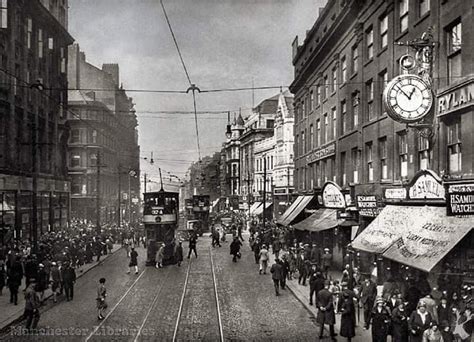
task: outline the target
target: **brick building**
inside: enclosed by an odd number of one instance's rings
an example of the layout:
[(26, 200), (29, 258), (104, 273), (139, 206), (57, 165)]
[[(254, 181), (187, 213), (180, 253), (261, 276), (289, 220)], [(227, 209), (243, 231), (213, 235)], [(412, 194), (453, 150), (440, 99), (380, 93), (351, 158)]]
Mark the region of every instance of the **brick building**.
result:
[[(66, 127), (67, 83), (67, 48), (73, 41), (67, 30), (67, 20), (68, 6), (67, 1), (11, 0), (0, 1), (0, 178), (0, 243), (7, 243), (14, 238), (34, 240), (36, 236), (51, 230), (66, 229), (69, 218), (69, 183), (67, 179), (66, 144), (68, 132)], [(34, 231), (34, 216), (37, 220), (36, 235)]]
[[(378, 202), (383, 202), (386, 188), (406, 186), (422, 170), (428, 169), (442, 177), (443, 185), (454, 181), (473, 182), (473, 168), (473, 118), (473, 41), (467, 38), (474, 28), (472, 5), (468, 2), (459, 0), (439, 1), (418, 0), (348, 1), (328, 1), (312, 28), (308, 31), (302, 45), (295, 39), (293, 46), (293, 63), (296, 75), (290, 89), (295, 95), (295, 183), (297, 192), (321, 196), (321, 189), (326, 182), (332, 181), (340, 186), (349, 206), (355, 205), (357, 195), (375, 196)], [(399, 60), (402, 55), (415, 53), (411, 49), (393, 43), (412, 41), (421, 37), (431, 27), (435, 43), (432, 87), (435, 102), (431, 114), (433, 138), (426, 138), (417, 129), (392, 120), (385, 112), (382, 101), (382, 94), (387, 82), (401, 73)], [(346, 255), (345, 245), (351, 241), (351, 231), (340, 229), (338, 233), (344, 235), (337, 241), (333, 238), (327, 240), (327, 244)], [(448, 254), (456, 256), (457, 267), (462, 268), (472, 257), (472, 250), (466, 249)], [(360, 232), (374, 220), (374, 215), (350, 215), (352, 219), (359, 217)], [(472, 231), (459, 245), (468, 245), (472, 238)], [(378, 257), (379, 266), (385, 262)]]

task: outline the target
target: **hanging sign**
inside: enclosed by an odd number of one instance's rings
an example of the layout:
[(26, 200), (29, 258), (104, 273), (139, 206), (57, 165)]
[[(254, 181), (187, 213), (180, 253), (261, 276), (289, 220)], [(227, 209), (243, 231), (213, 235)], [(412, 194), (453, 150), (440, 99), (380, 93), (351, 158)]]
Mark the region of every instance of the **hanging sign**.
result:
[(445, 200), (445, 190), (442, 184), (441, 180), (437, 174), (429, 170), (423, 170), (416, 175), (413, 180), (409, 189), (409, 199), (436, 199)]
[(342, 209), (346, 208), (346, 203), (344, 194), (341, 192), (341, 188), (334, 182), (326, 182), (322, 189), (322, 200), (324, 207), (329, 208), (338, 209)]
[(447, 184), (447, 216), (470, 215), (474, 215), (474, 183), (467, 184)]
[(381, 212), (382, 208), (379, 204), (379, 202), (376, 196), (374, 195), (357, 195), (357, 206), (359, 213), (359, 215), (367, 217), (375, 217)]
[(407, 195), (407, 193), (405, 188), (388, 188), (384, 190), (384, 198), (388, 200), (402, 200), (406, 199)]

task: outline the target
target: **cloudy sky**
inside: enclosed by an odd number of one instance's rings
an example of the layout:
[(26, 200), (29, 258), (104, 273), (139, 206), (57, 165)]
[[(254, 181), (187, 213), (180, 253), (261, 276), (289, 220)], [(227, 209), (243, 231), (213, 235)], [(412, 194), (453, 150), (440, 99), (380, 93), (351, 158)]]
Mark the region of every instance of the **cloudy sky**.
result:
[[(253, 81), (255, 86), (288, 86), (293, 78), (293, 68), (291, 62), (291, 44), (296, 35), (302, 40), (315, 21), (320, 7), (324, 6), (327, 0), (164, 0), (164, 4), (191, 79), (201, 90), (228, 88), (251, 87)], [(99, 67), (104, 63), (119, 63), (123, 87), (132, 90), (186, 90), (189, 86), (175, 47), (159, 0), (70, 0), (69, 31), (85, 53), (88, 61)], [(182, 94), (164, 94), (130, 91), (128, 95), (134, 98), (139, 119), (139, 141), (143, 157), (148, 157), (153, 150), (155, 162), (153, 166), (142, 160), (142, 171), (150, 174), (153, 179), (157, 180), (158, 167), (182, 177), (191, 162), (198, 159), (194, 120), (193, 115), (161, 113), (171, 111), (193, 111), (192, 95)], [(240, 107), (245, 115), (252, 106), (252, 91), (197, 94), (197, 111), (226, 111), (237, 112)], [(202, 156), (211, 154), (219, 149), (225, 138), (226, 114), (201, 114), (198, 121)], [(275, 90), (254, 91), (255, 105), (266, 98), (279, 92)]]

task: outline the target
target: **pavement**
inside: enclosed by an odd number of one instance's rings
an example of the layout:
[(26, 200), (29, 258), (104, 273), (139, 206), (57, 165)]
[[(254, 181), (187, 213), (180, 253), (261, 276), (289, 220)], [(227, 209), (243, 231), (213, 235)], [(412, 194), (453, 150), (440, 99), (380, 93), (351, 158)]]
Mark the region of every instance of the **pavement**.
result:
[[(286, 281), (286, 285), (291, 292), (312, 315), (317, 316), (318, 309), (313, 305), (309, 305), (309, 293), (310, 289), (309, 284), (309, 278), (306, 280), (306, 287), (298, 283), (298, 272), (295, 279)], [(360, 317), (357, 321), (355, 330), (356, 336), (352, 340), (356, 342), (361, 341), (372, 341), (372, 336), (370, 330), (365, 330), (363, 327), (364, 323), (363, 318), (363, 312), (362, 308), (356, 308), (356, 310), (360, 310), (360, 312), (356, 313), (356, 317)], [(342, 273), (334, 270), (329, 270), (328, 274), (330, 279), (340, 281), (342, 277)], [(340, 314), (336, 314), (335, 332), (339, 335), (341, 316)], [(269, 267), (274, 263), (274, 254), (270, 251), (270, 260)], [(326, 331), (325, 336), (328, 336), (328, 331)], [(338, 336), (338, 340), (343, 338)]]
[[(23, 276), (22, 284), (19, 289), (18, 300), (18, 305), (14, 305), (9, 302), (10, 296), (8, 288), (4, 288), (3, 293), (0, 297), (0, 332), (11, 324), (19, 320), (23, 316), (25, 303), (24, 295), (22, 290), (25, 288), (25, 279)], [(97, 257), (94, 257), (94, 261), (91, 263), (83, 265), (82, 267), (76, 268), (76, 274), (77, 278), (81, 277), (93, 268), (100, 264), (123, 246), (119, 244), (114, 244), (112, 251), (113, 252), (101, 257), (101, 261), (99, 263), (95, 261)], [(53, 301), (51, 288), (48, 288), (45, 292), (44, 299), (45, 297), (45, 305), (50, 305)], [(60, 301), (64, 299), (64, 295), (58, 297), (58, 305), (60, 305)]]

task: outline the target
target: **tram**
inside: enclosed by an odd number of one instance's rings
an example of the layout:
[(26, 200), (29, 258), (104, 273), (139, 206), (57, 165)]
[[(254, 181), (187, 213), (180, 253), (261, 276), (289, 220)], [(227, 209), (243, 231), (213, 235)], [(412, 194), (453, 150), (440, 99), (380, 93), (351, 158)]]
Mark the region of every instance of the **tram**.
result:
[(146, 266), (155, 266), (155, 256), (159, 246), (164, 243), (165, 245), (164, 250), (163, 265), (175, 264), (174, 254), (175, 244), (175, 233), (178, 227), (179, 198), (179, 194), (175, 192), (167, 192), (162, 189), (157, 192), (150, 192), (144, 193), (143, 221), (145, 232), (147, 247), (147, 257)]

